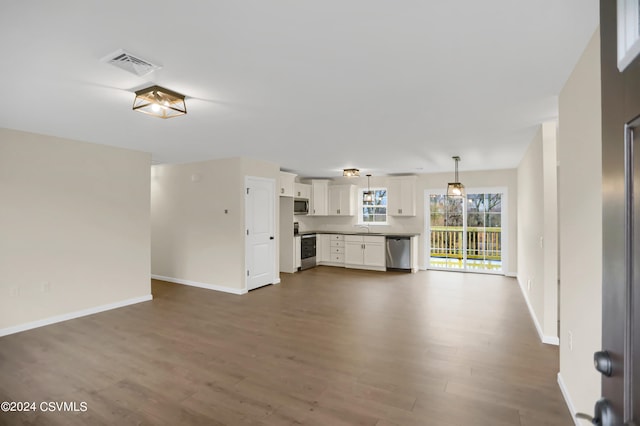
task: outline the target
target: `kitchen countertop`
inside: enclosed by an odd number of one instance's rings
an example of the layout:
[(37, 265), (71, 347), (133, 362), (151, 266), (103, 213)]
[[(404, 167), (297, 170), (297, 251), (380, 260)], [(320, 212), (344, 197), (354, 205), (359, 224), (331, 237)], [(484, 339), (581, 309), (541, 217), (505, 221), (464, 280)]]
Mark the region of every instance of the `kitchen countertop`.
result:
[(346, 235), (371, 236), (394, 237), (412, 237), (420, 235), (419, 233), (408, 233), (386, 232), (373, 232), (369, 233), (365, 232), (343, 231), (306, 231), (298, 233), (299, 236), (314, 234), (337, 234)]

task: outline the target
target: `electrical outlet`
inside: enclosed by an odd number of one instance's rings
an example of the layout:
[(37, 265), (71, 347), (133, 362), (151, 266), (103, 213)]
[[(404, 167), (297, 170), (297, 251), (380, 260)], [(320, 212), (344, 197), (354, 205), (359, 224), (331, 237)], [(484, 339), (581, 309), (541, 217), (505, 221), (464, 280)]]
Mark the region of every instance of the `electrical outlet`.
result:
[(10, 290), (10, 295), (13, 297), (17, 297), (19, 296), (20, 292), (18, 287), (11, 287)]
[(531, 279), (528, 279), (527, 284), (527, 290), (530, 291), (531, 289)]
[(573, 349), (573, 336), (571, 331), (569, 331), (568, 334), (568, 346), (570, 351), (574, 350)]
[(41, 287), (42, 291), (43, 292), (48, 293), (46, 292), (50, 292), (51, 288), (51, 286), (50, 282), (46, 281), (44, 282), (43, 282)]

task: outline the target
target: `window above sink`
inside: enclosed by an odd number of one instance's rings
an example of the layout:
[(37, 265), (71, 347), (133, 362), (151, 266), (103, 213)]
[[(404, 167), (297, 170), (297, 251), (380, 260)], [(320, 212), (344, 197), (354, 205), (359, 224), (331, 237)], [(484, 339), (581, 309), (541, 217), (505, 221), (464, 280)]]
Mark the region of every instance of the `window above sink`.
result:
[[(358, 225), (387, 225), (387, 188), (363, 188), (359, 190), (358, 205)], [(367, 234), (365, 231), (363, 234)]]

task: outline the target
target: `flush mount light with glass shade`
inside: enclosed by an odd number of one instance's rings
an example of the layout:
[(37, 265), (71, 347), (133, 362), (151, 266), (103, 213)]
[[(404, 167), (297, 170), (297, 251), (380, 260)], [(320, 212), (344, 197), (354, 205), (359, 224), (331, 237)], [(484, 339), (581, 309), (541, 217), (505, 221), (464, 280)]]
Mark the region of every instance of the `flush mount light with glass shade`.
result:
[(459, 182), (458, 171), (458, 163), (460, 160), (460, 156), (455, 156), (451, 158), (453, 158), (455, 162), (455, 181), (448, 183), (447, 190), (447, 196), (452, 197), (463, 197), (465, 193), (465, 189), (463, 184)]
[(358, 177), (360, 176), (360, 172), (359, 169), (354, 168), (350, 168), (348, 169), (343, 169), (343, 176), (346, 177)]
[(178, 93), (160, 86), (154, 85), (137, 91), (133, 106), (133, 110), (157, 117), (165, 119), (179, 116), (187, 113), (184, 95)]

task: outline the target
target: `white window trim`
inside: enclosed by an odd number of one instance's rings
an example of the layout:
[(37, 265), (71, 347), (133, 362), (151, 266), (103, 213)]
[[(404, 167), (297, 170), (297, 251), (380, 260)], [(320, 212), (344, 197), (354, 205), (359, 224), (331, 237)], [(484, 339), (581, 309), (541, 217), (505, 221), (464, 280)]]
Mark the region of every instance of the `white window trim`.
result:
[[(388, 210), (388, 188), (384, 187), (373, 187), (369, 188), (359, 188), (358, 195), (358, 225), (368, 226), (373, 225), (373, 226), (384, 225), (388, 225), (388, 219), (389, 215)], [(383, 222), (363, 222), (363, 207), (364, 209), (363, 200), (363, 194), (369, 190), (373, 191), (384, 190), (387, 192), (387, 204), (384, 206), (386, 210), (385, 216), (386, 220)]]
[(638, 26), (638, 17), (640, 13), (637, 0), (617, 0), (617, 27), (618, 69), (622, 72), (629, 65), (630, 65), (640, 52), (640, 36)]

